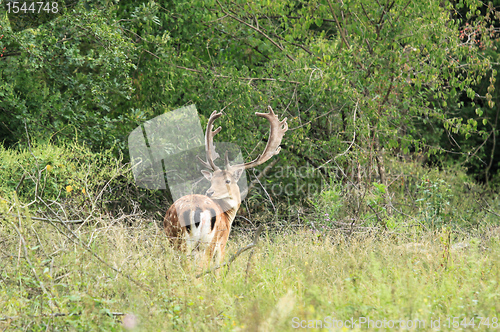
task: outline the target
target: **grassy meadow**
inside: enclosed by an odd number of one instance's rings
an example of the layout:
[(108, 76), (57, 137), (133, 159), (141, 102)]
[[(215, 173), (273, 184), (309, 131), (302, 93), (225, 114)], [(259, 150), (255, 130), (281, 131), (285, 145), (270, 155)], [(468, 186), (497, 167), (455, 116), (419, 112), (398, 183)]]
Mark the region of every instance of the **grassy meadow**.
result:
[[(231, 234), (227, 250), (226, 261), (241, 248), (252, 242), (258, 223), (265, 225), (256, 246), (238, 256), (229, 266), (201, 276), (192, 261), (172, 249), (161, 227), (161, 212), (147, 214), (130, 202), (131, 210), (112, 210), (98, 203), (104, 200), (120, 205), (110, 198), (117, 187), (127, 176), (127, 169), (119, 161), (90, 158), (85, 151), (73, 147), (34, 146), (32, 151), (0, 151), (5, 162), (0, 169), (0, 177), (12, 179), (1, 183), (0, 200), (0, 331), (293, 331), (298, 329), (333, 331), (394, 329), (399, 330), (495, 330), (498, 326), (497, 314), (500, 310), (500, 229), (498, 225), (498, 198), (480, 191), (479, 186), (464, 182), (463, 173), (439, 171), (396, 162), (391, 166), (393, 171), (413, 174), (392, 191), (393, 211), (382, 208), (387, 191), (376, 186), (360, 195), (337, 184), (327, 185), (307, 206), (276, 206), (277, 212), (269, 211), (254, 215), (252, 224), (238, 223)], [(154, 200), (154, 196), (140, 196), (136, 199)], [(365, 209), (352, 210), (366, 201)], [(356, 223), (347, 223), (357, 216)]]
[[(394, 234), (384, 233), (357, 235), (347, 238), (341, 233), (318, 234), (306, 229), (263, 235), (253, 255), (244, 252), (226, 270), (196, 278), (196, 269), (171, 249), (160, 228), (147, 224), (134, 227), (125, 227), (111, 221), (99, 220), (94, 226), (73, 230), (75, 237), (36, 220), (9, 218), (1, 224), (2, 248), (0, 295), (2, 319), (0, 326), (3, 330), (87, 330), (120, 331), (124, 330), (149, 331), (185, 330), (190, 331), (291, 331), (298, 326), (328, 330), (335, 319), (345, 322), (352, 318), (360, 324), (355, 330), (374, 329), (374, 326), (362, 325), (363, 319), (383, 320), (429, 328), (431, 320), (440, 319), (443, 330), (448, 330), (444, 324), (456, 324), (456, 316), (463, 329), (472, 330), (471, 322), (487, 324), (480, 317), (489, 317), (492, 330), (499, 310), (500, 279), (498, 230), (492, 230), (482, 238), (466, 237), (450, 242), (450, 233)], [(248, 234), (234, 233), (230, 241), (229, 254), (252, 241)]]

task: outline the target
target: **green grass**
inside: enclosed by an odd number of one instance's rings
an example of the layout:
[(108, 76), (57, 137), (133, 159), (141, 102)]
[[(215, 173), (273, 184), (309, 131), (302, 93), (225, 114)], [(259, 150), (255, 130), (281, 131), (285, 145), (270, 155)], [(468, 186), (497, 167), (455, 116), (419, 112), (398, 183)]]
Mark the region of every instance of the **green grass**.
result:
[[(252, 210), (252, 221), (270, 226), (263, 232), (253, 254), (245, 252), (232, 263), (230, 269), (196, 278), (198, 271), (190, 261), (172, 249), (158, 222), (166, 199), (159, 193), (149, 194), (134, 187), (126, 167), (116, 160), (99, 159), (74, 146), (59, 147), (40, 145), (28, 150), (0, 150), (0, 179), (10, 179), (0, 183), (0, 331), (215, 331), (295, 331), (297, 327), (307, 327), (311, 330), (328, 330), (334, 321), (356, 321), (355, 330), (375, 330), (379, 323), (395, 329), (412, 321), (413, 327), (405, 330), (431, 330), (431, 322), (440, 321), (440, 330), (495, 330), (498, 326), (497, 314), (500, 310), (500, 228), (498, 224), (499, 199), (497, 195), (467, 180), (464, 170), (435, 170), (401, 162), (390, 164), (391, 174), (403, 174), (387, 188), (377, 183), (357, 188), (334, 182), (324, 187), (321, 193), (302, 206), (276, 205), (278, 210), (289, 214), (278, 217), (262, 203), (258, 212)], [(253, 233), (237, 227), (230, 236), (226, 259), (252, 241)], [(140, 215), (140, 202), (150, 202), (149, 214)], [(80, 219), (86, 223), (61, 224), (54, 214), (65, 220)], [(111, 201), (116, 207), (105, 207)]]
[[(74, 236), (60, 224), (12, 217), (4, 215), (0, 229), (0, 329), (40, 331), (82, 330), (123, 331), (122, 320), (137, 320), (135, 331), (258, 331), (291, 331), (299, 324), (312, 327), (331, 322), (333, 318), (344, 321), (364, 319), (394, 321), (420, 320), (429, 329), (431, 320), (440, 319), (442, 330), (449, 330), (443, 326), (458, 316), (460, 322), (473, 318), (478, 330), (481, 317), (488, 317), (492, 329), (500, 306), (500, 248), (497, 230), (493, 229), (475, 237), (465, 236), (460, 239), (447, 231), (403, 234), (386, 233), (350, 235), (331, 233), (320, 235), (305, 229), (264, 235), (250, 261), (248, 251), (238, 257), (227, 271), (195, 278), (196, 270), (170, 247), (161, 229), (145, 221), (134, 227), (126, 227), (111, 220), (96, 220), (93, 226), (71, 226)], [(251, 242), (251, 234), (233, 233), (230, 239), (227, 258), (239, 248)], [(53, 313), (62, 313), (66, 315), (56, 317)]]

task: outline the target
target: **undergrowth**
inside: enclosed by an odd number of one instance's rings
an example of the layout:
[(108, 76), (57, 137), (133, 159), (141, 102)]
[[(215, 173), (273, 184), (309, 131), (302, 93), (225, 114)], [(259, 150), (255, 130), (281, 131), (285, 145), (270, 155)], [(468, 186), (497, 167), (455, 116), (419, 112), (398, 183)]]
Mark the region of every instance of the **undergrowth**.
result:
[[(423, 322), (427, 328), (432, 320), (440, 319), (443, 325), (448, 318), (473, 319), (477, 326), (481, 317), (495, 318), (499, 310), (500, 248), (497, 229), (484, 233), (482, 237), (458, 236), (446, 230), (405, 234), (375, 233), (347, 237), (342, 232), (330, 232), (320, 236), (307, 229), (264, 234), (253, 256), (242, 254), (228, 269), (196, 279), (197, 270), (171, 249), (161, 229), (146, 223), (133, 227), (126, 227), (111, 220), (102, 219), (92, 226), (67, 229), (61, 225), (49, 225), (43, 221), (6, 217), (0, 225), (1, 258), (0, 271), (0, 328), (38, 331), (87, 330), (120, 331), (126, 326), (136, 326), (137, 331), (169, 330), (208, 331), (218, 330), (279, 331), (292, 330), (298, 326), (328, 327), (335, 319), (345, 322), (352, 318), (360, 324), (363, 319)], [(251, 241), (250, 234), (231, 238), (228, 249), (230, 254)]]
[[(499, 200), (480, 186), (468, 181), (461, 170), (437, 170), (396, 162), (387, 169), (394, 180), (387, 186), (376, 183), (355, 186), (332, 182), (302, 207), (275, 204), (275, 211), (245, 217), (249, 223), (236, 225), (228, 243), (228, 257), (251, 242), (258, 222), (267, 226), (254, 250), (240, 255), (230, 266), (201, 276), (190, 260), (172, 249), (159, 223), (167, 205), (157, 196), (148, 196), (131, 185), (128, 170), (118, 161), (90, 155), (71, 146), (60, 148), (34, 145), (30, 150), (14, 152), (0, 149), (0, 177), (10, 181), (0, 181), (0, 330), (60, 331), (91, 330), (114, 331), (132, 330), (139, 331), (285, 331), (299, 328), (340, 329), (349, 323), (357, 329), (377, 329), (382, 322), (386, 328), (431, 329), (439, 322), (441, 330), (498, 328), (500, 265)], [(154, 213), (144, 213), (139, 203), (142, 199), (163, 206)], [(119, 207), (125, 202), (132, 208), (109, 209), (110, 200)]]

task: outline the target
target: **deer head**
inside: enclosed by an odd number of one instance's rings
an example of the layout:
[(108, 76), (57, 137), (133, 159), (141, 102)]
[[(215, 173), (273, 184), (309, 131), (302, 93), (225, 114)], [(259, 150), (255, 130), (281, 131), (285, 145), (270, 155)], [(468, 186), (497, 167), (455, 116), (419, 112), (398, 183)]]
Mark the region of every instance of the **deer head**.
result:
[(270, 134), (264, 151), (255, 159), (246, 163), (234, 165), (230, 165), (227, 150), (225, 154), (225, 170), (221, 170), (213, 161), (219, 156), (215, 150), (213, 139), (216, 134), (220, 132), (221, 128), (219, 126), (216, 130), (212, 130), (214, 121), (222, 115), (223, 113), (214, 111), (209, 118), (205, 137), (206, 161), (199, 158), (203, 165), (212, 170), (212, 172), (204, 170), (202, 172), (205, 178), (211, 182), (211, 187), (207, 190), (206, 195), (213, 199), (223, 201), (232, 208), (239, 206), (241, 202), (240, 190), (237, 183), (244, 170), (252, 168), (262, 164), (280, 152), (281, 147), (279, 146), (285, 133), (288, 130), (287, 117), (280, 121), (270, 106), (268, 106), (269, 113), (255, 113), (257, 116), (265, 118), (270, 122)]

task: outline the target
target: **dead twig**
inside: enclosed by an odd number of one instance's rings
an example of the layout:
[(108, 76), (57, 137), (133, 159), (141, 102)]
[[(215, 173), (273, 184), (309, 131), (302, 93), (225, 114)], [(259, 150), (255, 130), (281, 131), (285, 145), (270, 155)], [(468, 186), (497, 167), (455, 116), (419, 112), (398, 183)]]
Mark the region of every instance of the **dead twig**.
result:
[(252, 243), (246, 246), (239, 249), (236, 253), (232, 255), (228, 261), (220, 265), (217, 265), (210, 269), (196, 275), (196, 279), (201, 277), (225, 266), (229, 267), (232, 262), (240, 255), (244, 252), (253, 248), (258, 244), (258, 240), (261, 233), (263, 229), (263, 225), (261, 224), (257, 229), (253, 239)]
[(295, 62), (296, 61), (293, 57), (286, 53), (284, 48), (277, 43), (259, 28), (254, 26), (227, 12), (222, 5), (218, 0), (216, 0), (216, 1), (220, 7), (222, 12), (226, 15), (239, 22), (240, 23), (245, 25), (254, 30), (263, 36), (267, 39), (275, 46), (280, 50), (285, 53), (286, 57)]
[(18, 191), (24, 180), (26, 175), (26, 173), (24, 173), (21, 178), (15, 189), (16, 193), (18, 193)]
[(498, 217), (500, 217), (500, 214), (499, 214), (492, 209), (492, 208), (484, 198), (482, 198), (482, 200), (486, 205), (485, 207), (478, 199), (478, 203), (482, 206), (484, 210)]
[[(49, 318), (56, 317), (77, 316), (81, 316), (81, 313), (54, 313), (50, 314), (44, 314), (33, 316), (30, 315), (29, 318), (41, 318), (45, 317)], [(0, 321), (4, 321), (20, 319), (20, 318), (24, 316), (2, 316), (4, 317), (0, 317)], [(113, 316), (122, 316), (126, 315), (125, 313), (121, 312), (110, 312), (109, 314)]]
[[(13, 213), (9, 214), (13, 217), (20, 218), (29, 218), (33, 220), (42, 221), (48, 221), (67, 224), (78, 224), (83, 223), (88, 219), (70, 220), (53, 219), (38, 217), (30, 217), (22, 215), (18, 215), (16, 214)], [(129, 218), (143, 215), (143, 213), (137, 213), (133, 214), (130, 214), (121, 216), (115, 219), (113, 219), (113, 224), (127, 218)], [(0, 212), (0, 217), (1, 215), (3, 219), (4, 218), (2, 214)]]
[(81, 246), (86, 250), (101, 263), (117, 273), (123, 276), (138, 286), (143, 289), (147, 289), (147, 287), (130, 276), (129, 275), (114, 267), (94, 252), (89, 246), (82, 242), (80, 238), (71, 230), (67, 224), (65, 224), (46, 202), (40, 197), (38, 195), (37, 199), (49, 209), (52, 213), (72, 236), (70, 236), (66, 233), (61, 230), (56, 224), (49, 219), (46, 220), (58, 231), (72, 242)]
[[(298, 85), (302, 84), (301, 82), (290, 80), (280, 79), (276, 78), (260, 77), (235, 77), (213, 73), (213, 76), (217, 78), (236, 79), (236, 80), (249, 81), (249, 84), (253, 82), (254, 81), (262, 81), (281, 82), (294, 84)], [(200, 70), (195, 69), (182, 66), (169, 63), (170, 64), (176, 68), (200, 74), (204, 74), (204, 72)], [(147, 53), (160, 60), (161, 58), (155, 54), (147, 50), (143, 50)]]

